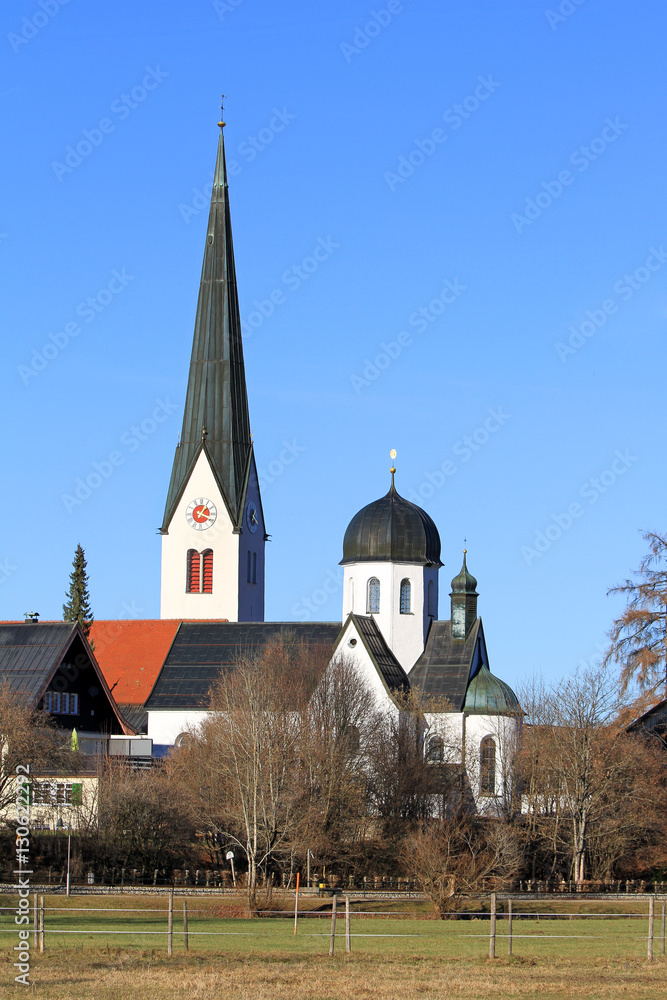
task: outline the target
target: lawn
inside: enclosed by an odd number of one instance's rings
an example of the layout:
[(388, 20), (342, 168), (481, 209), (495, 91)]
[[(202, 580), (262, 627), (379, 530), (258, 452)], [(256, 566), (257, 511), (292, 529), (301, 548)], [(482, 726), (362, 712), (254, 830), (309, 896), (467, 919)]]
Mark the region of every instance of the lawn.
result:
[[(647, 915), (644, 901), (539, 904), (542, 912), (551, 907), (550, 917), (535, 918), (535, 904), (514, 904), (525, 915), (514, 920), (513, 957), (507, 959), (507, 920), (498, 919), (496, 961), (488, 960), (489, 917), (442, 921), (429, 918), (429, 904), (394, 904), (367, 901), (354, 906), (352, 918), (352, 955), (345, 955), (344, 919), (338, 920), (334, 960), (328, 957), (330, 918), (326, 913), (301, 917), (296, 938), (291, 915), (240, 920), (241, 903), (228, 897), (188, 899), (189, 951), (183, 950), (182, 897), (174, 899), (174, 955), (167, 957), (166, 897), (126, 896), (46, 897), (46, 954), (31, 956), (31, 991), (51, 1000), (170, 1000), (229, 997), (259, 1000), (369, 996), (382, 998), (437, 997), (589, 997), (654, 997), (667, 992), (667, 965), (660, 953), (660, 902), (656, 910), (655, 962), (646, 962)], [(25, 987), (12, 984), (15, 933), (3, 933), (0, 939), (5, 972), (0, 977), (0, 997), (20, 995)], [(304, 899), (304, 907), (329, 907), (328, 901)], [(14, 916), (3, 912), (0, 928), (9, 930)], [(354, 910), (390, 912), (391, 916), (360, 915)], [(619, 914), (612, 917), (582, 916), (601, 912)], [(81, 912), (79, 907), (95, 907), (95, 914)], [(1, 905), (15, 905), (15, 900), (5, 896)], [(620, 915), (637, 913), (631, 920)]]

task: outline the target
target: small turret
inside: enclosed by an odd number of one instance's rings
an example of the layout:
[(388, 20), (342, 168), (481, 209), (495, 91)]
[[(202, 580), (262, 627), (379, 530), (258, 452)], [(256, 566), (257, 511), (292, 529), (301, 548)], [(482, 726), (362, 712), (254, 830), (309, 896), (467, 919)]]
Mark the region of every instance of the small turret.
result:
[(451, 634), (453, 640), (464, 640), (477, 618), (477, 599), (479, 595), (476, 590), (477, 580), (468, 572), (466, 560), (466, 551), (464, 548), (462, 570), (451, 582)]

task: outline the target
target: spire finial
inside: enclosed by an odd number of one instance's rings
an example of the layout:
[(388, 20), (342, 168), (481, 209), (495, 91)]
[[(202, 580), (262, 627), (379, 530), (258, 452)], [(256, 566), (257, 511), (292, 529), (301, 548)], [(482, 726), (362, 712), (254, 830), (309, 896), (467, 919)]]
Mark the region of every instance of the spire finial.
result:
[(224, 120), (224, 98), (228, 95), (221, 94), (221, 103), (220, 107), (221, 113), (221, 118), (217, 125), (222, 129), (226, 124)]
[(397, 453), (395, 449), (390, 450), (390, 457), (392, 460), (392, 468), (391, 466), (390, 471), (392, 478), (391, 486), (394, 490), (394, 478), (396, 471), (395, 466), (394, 468), (393, 461), (395, 460)]

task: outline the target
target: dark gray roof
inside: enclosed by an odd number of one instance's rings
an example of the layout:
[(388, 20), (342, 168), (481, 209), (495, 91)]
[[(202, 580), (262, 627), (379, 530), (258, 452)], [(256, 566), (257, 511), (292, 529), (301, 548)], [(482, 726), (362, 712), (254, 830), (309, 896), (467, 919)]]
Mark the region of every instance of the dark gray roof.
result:
[(223, 668), (232, 665), (240, 655), (259, 651), (269, 640), (282, 633), (290, 633), (308, 645), (329, 644), (332, 648), (341, 630), (340, 623), (303, 623), (297, 622), (277, 623), (182, 622), (146, 705), (147, 710), (164, 709), (206, 709), (211, 687)]
[(240, 522), (252, 454), (252, 448), (229, 204), (223, 133), (222, 128), (220, 133), (198, 301), (181, 439), (176, 451), (165, 509), (162, 531), (166, 531), (200, 451), (204, 447), (234, 524)]
[(344, 535), (342, 564), (364, 561), (388, 561), (440, 566), (441, 543), (437, 528), (429, 515), (419, 507), (401, 497), (395, 489), (392, 476), (392, 486), (386, 495), (363, 508), (351, 520)]
[(408, 691), (410, 686), (407, 674), (388, 646), (375, 620), (371, 617), (351, 615), (351, 618), (354, 622), (371, 657), (387, 688), (392, 692)]
[(128, 704), (119, 704), (118, 708), (123, 718), (129, 725), (133, 729), (136, 734), (146, 734), (147, 730), (148, 716), (147, 710), (142, 705)]
[(481, 621), (478, 617), (465, 640), (451, 640), (451, 621), (433, 621), (430, 627), (424, 652), (408, 675), (411, 687), (427, 697), (445, 698), (456, 713), (462, 711), (469, 682), (481, 662), (486, 662), (486, 652)]
[(35, 701), (41, 696), (52, 676), (60, 665), (65, 654), (78, 631), (75, 623), (45, 623), (38, 624), (0, 623), (0, 682), (8, 684), (11, 691), (25, 696)]

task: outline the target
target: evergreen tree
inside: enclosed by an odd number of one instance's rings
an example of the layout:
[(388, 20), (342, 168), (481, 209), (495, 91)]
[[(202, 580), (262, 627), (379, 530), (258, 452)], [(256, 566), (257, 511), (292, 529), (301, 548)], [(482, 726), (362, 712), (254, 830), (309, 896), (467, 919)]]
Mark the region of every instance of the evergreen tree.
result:
[(88, 589), (88, 577), (84, 549), (77, 543), (73, 564), (73, 569), (70, 575), (70, 583), (66, 602), (63, 606), (63, 621), (78, 622), (81, 626), (87, 638), (93, 621), (93, 616)]

